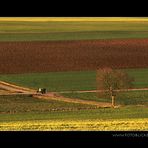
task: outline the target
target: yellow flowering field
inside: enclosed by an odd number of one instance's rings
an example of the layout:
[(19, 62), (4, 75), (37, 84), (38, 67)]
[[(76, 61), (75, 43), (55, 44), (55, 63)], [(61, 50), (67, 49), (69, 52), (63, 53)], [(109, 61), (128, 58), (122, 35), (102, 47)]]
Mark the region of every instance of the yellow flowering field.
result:
[(148, 131), (148, 119), (146, 118), (142, 118), (144, 119), (121, 119), (103, 120), (61, 120), (47, 120), (29, 121), (19, 121), (1, 122), (0, 125), (0, 131), (129, 131), (127, 130), (136, 131)]
[(148, 21), (148, 17), (0, 17), (0, 21), (44, 21), (42, 22), (47, 21)]

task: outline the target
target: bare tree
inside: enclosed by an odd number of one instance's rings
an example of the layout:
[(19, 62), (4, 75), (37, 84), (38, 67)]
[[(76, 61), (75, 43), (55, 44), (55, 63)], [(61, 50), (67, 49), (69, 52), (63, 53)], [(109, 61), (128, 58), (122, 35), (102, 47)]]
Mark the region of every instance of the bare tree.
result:
[(101, 92), (99, 93), (103, 93), (105, 92), (109, 94), (112, 100), (112, 107), (116, 106), (115, 105), (115, 97), (118, 90), (123, 89), (127, 89), (132, 87), (132, 83), (134, 80), (133, 78), (129, 76), (126, 72), (119, 70), (114, 70), (110, 68), (106, 68), (108, 67), (100, 69), (99, 70), (98, 68), (96, 77), (97, 85), (97, 89)]

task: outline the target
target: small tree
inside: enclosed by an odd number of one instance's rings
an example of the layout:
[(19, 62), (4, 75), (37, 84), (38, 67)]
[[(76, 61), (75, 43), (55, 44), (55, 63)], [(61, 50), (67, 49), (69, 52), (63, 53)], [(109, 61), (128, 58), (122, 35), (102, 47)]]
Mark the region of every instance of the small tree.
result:
[(110, 68), (101, 68), (103, 69), (98, 69), (97, 72), (96, 80), (97, 82), (97, 89), (101, 91), (99, 92), (102, 93), (107, 92), (110, 96), (112, 100), (112, 107), (116, 106), (115, 105), (115, 98), (117, 90), (122, 89), (127, 89), (132, 87), (132, 83), (134, 80), (133, 78), (129, 77), (129, 76), (126, 72), (119, 70), (114, 70)]

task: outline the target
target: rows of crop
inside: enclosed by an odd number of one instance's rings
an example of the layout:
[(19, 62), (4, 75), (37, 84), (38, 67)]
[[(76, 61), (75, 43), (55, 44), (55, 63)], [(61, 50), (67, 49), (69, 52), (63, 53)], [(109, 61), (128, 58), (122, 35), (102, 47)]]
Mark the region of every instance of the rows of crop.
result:
[(18, 73), (37, 72), (60, 71), (83, 70), (95, 70), (99, 67), (103, 67), (107, 66), (115, 68), (133, 68), (148, 67), (148, 39), (129, 39), (127, 40), (100, 40), (78, 41), (68, 41), (32, 42), (0, 42), (0, 73)]
[(75, 40), (87, 40), (104, 39), (121, 39), (138, 38), (136, 39), (144, 38), (148, 38), (148, 31), (85, 31), (87, 32), (83, 31), (85, 32), (60, 32), (42, 33), (8, 33), (0, 33), (0, 41), (58, 41)]
[(3, 131), (11, 130), (14, 131), (28, 131), (30, 130), (43, 131), (83, 131), (124, 131), (132, 130), (133, 131), (143, 131), (148, 130), (148, 119), (146, 118), (144, 119), (129, 119), (111, 120), (50, 120), (29, 121), (15, 121), (5, 122), (1, 122), (0, 126), (0, 130)]
[[(12, 21), (10, 18), (10, 21), (2, 21), (0, 17), (0, 33), (41, 33), (64, 32), (85, 32), (90, 31), (88, 32), (95, 31), (113, 31), (111, 32), (122, 31), (144, 31), (144, 32), (148, 31), (147, 27), (148, 23), (148, 21), (143, 21), (142, 23), (139, 19), (139, 21), (98, 21), (64, 21), (35, 21), (21, 21), (21, 19), (18, 19), (18, 21)], [(110, 19), (105, 19), (108, 20)]]

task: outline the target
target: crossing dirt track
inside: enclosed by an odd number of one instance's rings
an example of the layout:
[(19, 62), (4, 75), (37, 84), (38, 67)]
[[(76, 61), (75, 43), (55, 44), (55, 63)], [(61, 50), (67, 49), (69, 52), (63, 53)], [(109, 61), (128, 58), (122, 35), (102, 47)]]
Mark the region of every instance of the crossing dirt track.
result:
[(109, 103), (104, 102), (88, 101), (79, 99), (75, 98), (77, 99), (66, 98), (62, 96), (57, 95), (53, 93), (48, 92), (50, 93), (48, 93), (43, 95), (44, 94), (37, 94), (36, 91), (28, 88), (22, 87), (12, 84), (1, 81), (0, 82), (0, 89), (5, 90), (7, 91), (1, 92), (0, 90), (0, 95), (16, 95), (20, 94), (29, 95), (29, 94), (33, 95), (33, 97), (40, 99), (52, 100), (65, 101), (63, 102), (75, 103), (84, 104), (93, 105), (97, 107), (111, 107), (111, 104)]
[(13, 95), (20, 94), (34, 94), (36, 91), (32, 89), (27, 88), (18, 86), (16, 85), (1, 81), (0, 82), (0, 88), (1, 92), (0, 90), (0, 95), (11, 95), (15, 94)]
[(115, 68), (142, 68), (148, 67), (148, 39), (114, 39), (110, 40), (96, 40), (74, 41), (36, 41), (32, 42), (32, 41), (28, 42), (24, 41), (25, 42), (0, 42), (0, 73), (4, 74), (9, 73), (18, 73), (39, 72), (60, 71), (83, 70), (94, 70), (99, 67), (107, 66)]

